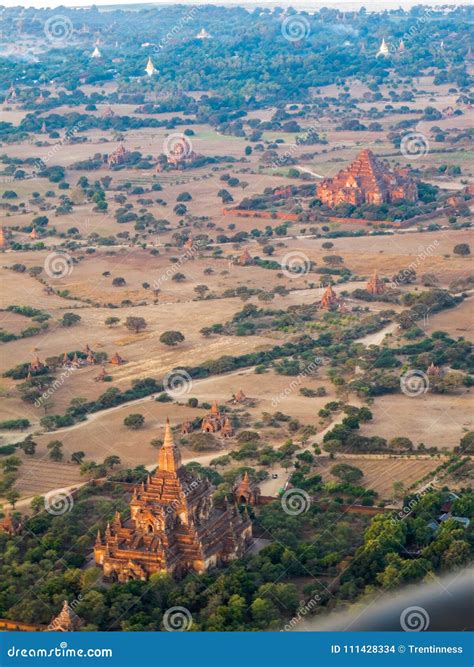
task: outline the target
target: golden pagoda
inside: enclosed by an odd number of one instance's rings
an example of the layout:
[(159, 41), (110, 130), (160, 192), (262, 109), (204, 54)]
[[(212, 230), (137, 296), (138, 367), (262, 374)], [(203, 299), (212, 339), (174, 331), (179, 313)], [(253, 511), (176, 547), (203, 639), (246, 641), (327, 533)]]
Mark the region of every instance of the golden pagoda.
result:
[(383, 37), (378, 51), (376, 57), (382, 56), (384, 57), (388, 57), (389, 55), (389, 48)]
[(145, 71), (149, 77), (153, 76), (157, 71), (155, 68), (153, 63), (151, 57), (149, 57), (148, 60), (145, 70)]

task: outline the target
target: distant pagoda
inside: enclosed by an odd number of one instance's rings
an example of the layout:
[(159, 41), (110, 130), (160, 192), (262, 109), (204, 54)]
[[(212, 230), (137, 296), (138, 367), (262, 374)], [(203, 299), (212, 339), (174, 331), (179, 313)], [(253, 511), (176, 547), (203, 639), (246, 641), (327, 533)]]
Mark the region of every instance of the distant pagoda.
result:
[(201, 29), (197, 35), (196, 34), (196, 39), (204, 40), (207, 39), (211, 39), (212, 37), (207, 31), (205, 28), (201, 28)]
[(331, 285), (328, 285), (325, 290), (321, 299), (320, 308), (325, 310), (329, 310), (337, 308), (341, 301), (333, 289)]
[(379, 279), (376, 269), (372, 276), (369, 280), (366, 285), (366, 289), (370, 294), (375, 295), (379, 295), (385, 292), (385, 286), (383, 282)]
[(380, 56), (384, 57), (388, 57), (390, 53), (389, 48), (383, 37), (382, 41), (379, 47), (379, 49), (376, 55), (376, 57), (380, 57)]
[(212, 486), (207, 477), (197, 477), (183, 466), (180, 451), (174, 442), (170, 424), (167, 419), (163, 445), (159, 453), (157, 470), (146, 481), (135, 487), (130, 504), (131, 519), (123, 523), (120, 513), (116, 513), (113, 522), (107, 525), (104, 540), (98, 531), (94, 552), (95, 562), (102, 567), (106, 580), (125, 582), (132, 580), (146, 581), (152, 574), (164, 572), (180, 577), (189, 572), (203, 573), (208, 569), (241, 557), (252, 540), (252, 525), (246, 513), (241, 515), (235, 506), (218, 509), (214, 507)]
[(102, 55), (97, 45), (96, 45), (91, 55), (91, 58), (98, 59), (99, 59), (103, 56)]
[(145, 70), (146, 74), (150, 77), (154, 75), (157, 71), (155, 68), (153, 63), (151, 57), (149, 57), (148, 60)]

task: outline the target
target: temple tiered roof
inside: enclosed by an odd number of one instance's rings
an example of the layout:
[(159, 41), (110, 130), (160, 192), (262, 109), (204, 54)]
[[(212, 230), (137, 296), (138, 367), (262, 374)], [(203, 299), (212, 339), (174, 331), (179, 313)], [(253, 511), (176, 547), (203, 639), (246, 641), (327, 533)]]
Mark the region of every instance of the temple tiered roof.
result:
[(190, 571), (203, 572), (209, 568), (241, 556), (251, 539), (252, 530), (250, 521), (246, 515), (242, 516), (235, 507), (222, 510), (214, 507), (212, 497), (213, 489), (208, 479), (197, 477), (183, 466), (179, 447), (174, 443), (170, 422), (166, 421), (164, 440), (158, 456), (158, 467), (154, 474), (134, 489), (130, 505), (131, 519), (125, 523), (117, 511), (112, 523), (107, 525), (104, 538), (98, 533), (94, 549), (95, 561), (102, 567), (106, 578), (123, 582), (133, 579), (146, 580), (152, 573), (167, 572), (180, 576)]
[(372, 204), (380, 204), (405, 199), (411, 201), (417, 200), (418, 196), (417, 186), (413, 179), (400, 172), (391, 171), (370, 149), (364, 149), (358, 155), (354, 162), (333, 177), (324, 179), (317, 188), (317, 196), (321, 199), (322, 203), (332, 207), (342, 203), (347, 203), (358, 205), (365, 203)]

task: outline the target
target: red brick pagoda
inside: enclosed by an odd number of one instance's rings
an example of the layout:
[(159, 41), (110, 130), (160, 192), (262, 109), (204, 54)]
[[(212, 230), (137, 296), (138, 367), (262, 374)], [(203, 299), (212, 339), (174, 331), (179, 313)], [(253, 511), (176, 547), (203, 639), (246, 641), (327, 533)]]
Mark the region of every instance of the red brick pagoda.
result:
[(210, 568), (242, 556), (252, 538), (252, 526), (247, 514), (241, 515), (234, 506), (221, 510), (214, 507), (212, 498), (213, 488), (208, 479), (197, 477), (183, 466), (179, 449), (174, 443), (170, 424), (167, 420), (163, 445), (159, 452), (158, 469), (148, 480), (135, 488), (130, 504), (131, 518), (124, 523), (118, 511), (112, 524), (107, 524), (104, 541), (98, 532), (94, 550), (95, 562), (103, 568), (105, 578), (112, 581), (147, 580), (153, 573), (166, 572), (180, 577), (191, 571), (201, 573)]
[(416, 201), (418, 197), (417, 185), (413, 179), (399, 171), (392, 171), (368, 149), (361, 151), (354, 162), (348, 167), (342, 170), (333, 177), (324, 179), (317, 188), (317, 195), (323, 204), (332, 207), (345, 203), (356, 205), (367, 204), (377, 204), (388, 203), (403, 199), (410, 201)]

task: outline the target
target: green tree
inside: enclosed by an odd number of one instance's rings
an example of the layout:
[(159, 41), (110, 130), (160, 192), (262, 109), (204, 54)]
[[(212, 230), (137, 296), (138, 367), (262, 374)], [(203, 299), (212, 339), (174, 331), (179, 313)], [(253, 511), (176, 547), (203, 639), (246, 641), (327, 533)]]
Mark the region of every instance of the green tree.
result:
[(185, 339), (184, 335), (179, 331), (167, 331), (162, 333), (159, 339), (163, 344), (170, 346), (174, 346), (184, 341)]
[(145, 419), (143, 415), (138, 413), (134, 413), (129, 415), (125, 417), (123, 422), (126, 427), (132, 430), (137, 430), (143, 427), (144, 423), (145, 423)]
[(58, 440), (54, 440), (47, 443), (47, 448), (49, 451), (49, 458), (54, 461), (59, 461), (63, 459), (63, 451), (62, 453), (63, 446), (62, 442)]

